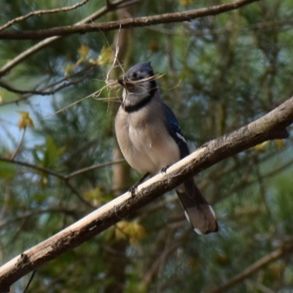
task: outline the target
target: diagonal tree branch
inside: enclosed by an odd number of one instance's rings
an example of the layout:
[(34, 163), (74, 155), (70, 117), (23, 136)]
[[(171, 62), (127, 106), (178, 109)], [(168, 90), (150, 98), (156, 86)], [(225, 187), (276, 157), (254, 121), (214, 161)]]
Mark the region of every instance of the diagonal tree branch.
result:
[(238, 0), (233, 2), (199, 9), (195, 9), (186, 11), (170, 13), (149, 16), (121, 19), (121, 20), (95, 24), (81, 24), (72, 26), (72, 25), (32, 31), (8, 31), (0, 32), (0, 39), (14, 39), (18, 40), (35, 39), (41, 39), (54, 36), (65, 36), (78, 33), (98, 32), (102, 32), (126, 28), (139, 27), (143, 27), (157, 24), (189, 21), (193, 19), (207, 16), (220, 14), (228, 11), (237, 9), (243, 6), (261, 0)]
[(221, 286), (210, 291), (212, 293), (218, 293), (227, 292), (227, 290), (233, 287), (249, 277), (253, 274), (269, 264), (274, 261), (288, 254), (293, 252), (293, 241), (292, 239), (288, 241), (287, 241), (275, 250), (264, 256), (254, 263), (248, 267), (242, 272), (237, 275)]
[(175, 164), (169, 167), (165, 173), (160, 173), (138, 186), (134, 196), (129, 192), (125, 193), (89, 214), (58, 233), (45, 240), (33, 247), (28, 249), (5, 264), (0, 269), (0, 291), (8, 290), (11, 284), (26, 274), (42, 264), (57, 257), (59, 255), (72, 248), (77, 246), (116, 223), (124, 217), (139, 208), (144, 206), (165, 192), (170, 190), (184, 181), (187, 177), (211, 166), (224, 159), (234, 155), (266, 140), (288, 136), (286, 129), (287, 126), (293, 123), (293, 97), (292, 97), (267, 114), (230, 134), (211, 141)]
[(0, 26), (0, 31), (4, 30), (13, 25), (17, 23), (25, 20), (33, 16), (39, 16), (47, 14), (54, 14), (62, 12), (68, 12), (72, 10), (76, 9), (87, 3), (90, 0), (84, 0), (82, 1), (70, 6), (68, 6), (57, 8), (51, 9), (47, 9), (32, 11), (28, 13), (25, 15), (19, 16), (15, 18), (10, 20), (6, 23)]

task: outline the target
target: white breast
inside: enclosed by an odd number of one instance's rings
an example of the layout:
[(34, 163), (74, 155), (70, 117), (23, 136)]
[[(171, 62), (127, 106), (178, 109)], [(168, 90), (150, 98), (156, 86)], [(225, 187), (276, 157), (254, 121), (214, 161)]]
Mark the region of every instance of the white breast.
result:
[(142, 173), (150, 172), (151, 173), (155, 173), (161, 170), (162, 168), (172, 164), (180, 158), (179, 150), (176, 143), (166, 130), (162, 120), (155, 116), (150, 116), (147, 111), (142, 112), (138, 111), (129, 114), (125, 113), (123, 109), (120, 109), (116, 117), (115, 124), (116, 135), (121, 150), (125, 158), (131, 167)]

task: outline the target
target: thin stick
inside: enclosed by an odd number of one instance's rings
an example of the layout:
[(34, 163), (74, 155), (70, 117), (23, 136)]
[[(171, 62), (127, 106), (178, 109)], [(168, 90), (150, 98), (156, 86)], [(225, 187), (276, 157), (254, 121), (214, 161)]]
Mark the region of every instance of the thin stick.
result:
[(118, 160), (104, 163), (99, 163), (83, 168), (73, 172), (65, 176), (67, 180), (71, 178), (82, 174), (96, 169), (105, 167), (114, 165), (115, 164), (119, 164), (125, 161), (124, 159), (122, 159)]
[(0, 31), (1, 31), (11, 26), (16, 23), (23, 21), (33, 16), (39, 16), (47, 14), (53, 14), (63, 12), (67, 12), (75, 9), (87, 3), (90, 0), (84, 0), (82, 1), (70, 6), (67, 6), (59, 8), (50, 9), (44, 10), (46, 9), (40, 10), (32, 11), (25, 15), (20, 16), (10, 20), (6, 23), (4, 25), (0, 26)]
[(26, 130), (26, 127), (22, 129), (21, 135), (18, 143), (16, 148), (14, 152), (11, 156), (10, 159), (13, 160), (14, 160), (17, 155), (19, 152), (23, 143), (24, 138)]
[(35, 275), (36, 271), (33, 271), (27, 284), (23, 291), (23, 293), (29, 292), (28, 291), (29, 287)]
[(121, 25), (118, 32), (118, 37), (116, 43), (115, 50), (115, 54), (113, 60), (113, 64), (112, 62), (110, 69), (109, 67), (109, 71), (108, 71), (106, 76), (105, 83), (108, 84), (109, 82), (110, 75), (115, 67), (115, 65), (118, 59), (119, 49), (119, 41), (121, 29)]
[(293, 251), (293, 241), (292, 241), (288, 243), (287, 242), (283, 243), (280, 247), (268, 254), (264, 256), (260, 259), (251, 265), (247, 267), (244, 271), (232, 278), (224, 284), (219, 287), (212, 290), (211, 293), (216, 293), (227, 292), (228, 289), (233, 287), (246, 279), (254, 273), (258, 271), (272, 262)]

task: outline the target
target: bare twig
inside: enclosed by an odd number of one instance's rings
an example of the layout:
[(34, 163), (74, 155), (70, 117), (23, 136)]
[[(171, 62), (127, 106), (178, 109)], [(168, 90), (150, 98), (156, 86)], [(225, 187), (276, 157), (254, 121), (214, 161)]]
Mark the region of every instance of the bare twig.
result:
[(70, 179), (71, 178), (82, 174), (88, 172), (93, 171), (93, 170), (105, 167), (111, 166), (115, 164), (119, 164), (125, 161), (124, 159), (120, 159), (122, 160), (117, 160), (109, 162), (103, 163), (99, 163), (83, 168), (73, 172), (65, 176), (66, 179)]
[[(61, 84), (57, 86), (52, 89), (47, 90), (47, 88), (51, 87), (51, 85), (46, 87), (45, 89), (41, 89), (39, 90), (35, 89), (29, 90), (24, 90), (16, 88), (6, 82), (0, 80), (0, 87), (4, 88), (9, 91), (12, 92), (19, 94), (26, 95), (51, 95), (64, 88), (69, 86), (70, 85), (78, 83), (75, 81), (65, 81)], [(18, 99), (18, 101), (25, 100), (25, 98), (21, 99)], [(1, 105), (4, 105), (6, 103), (1, 103)], [(13, 103), (17, 102), (15, 101), (11, 102)], [(80, 82), (80, 80), (77, 81)]]
[(102, 163), (98, 163), (78, 170), (68, 174), (69, 175), (64, 175), (51, 169), (33, 164), (21, 161), (8, 158), (0, 157), (0, 161), (29, 168), (48, 175), (56, 177), (62, 180), (66, 180), (66, 181), (72, 178), (80, 175), (97, 169), (106, 167), (124, 162), (124, 160), (123, 159), (109, 162)]
[[(243, 180), (239, 183), (233, 187), (229, 190), (228, 196), (217, 198), (215, 202), (218, 202), (227, 198), (234, 195), (240, 190), (244, 191), (243, 190), (258, 182), (257, 179), (254, 179), (250, 180)], [(284, 164), (279, 167), (268, 172), (262, 175), (262, 179), (265, 180), (278, 174), (293, 165), (293, 160), (290, 160), (290, 161)]]
[(25, 162), (17, 160), (14, 160), (7, 158), (0, 157), (0, 161), (6, 162), (12, 164), (21, 166), (29, 168), (45, 174), (53, 176), (63, 180), (65, 179), (64, 175), (62, 175), (62, 174), (52, 170), (45, 167), (40, 166)]
[(22, 129), (21, 135), (15, 150), (13, 154), (11, 155), (10, 159), (12, 160), (16, 159), (15, 158), (18, 154), (22, 146), (26, 130), (26, 127)]
[(28, 99), (34, 95), (46, 96), (47, 95), (52, 95), (63, 89), (73, 85), (75, 85), (79, 83), (84, 80), (84, 76), (87, 72), (87, 70), (91, 69), (91, 66), (80, 71), (76, 72), (69, 76), (64, 77), (59, 80), (52, 83), (41, 88), (37, 88), (29, 90), (24, 90), (17, 88), (6, 82), (2, 80), (0, 80), (0, 87), (4, 88), (9, 91), (18, 94), (19, 94), (23, 95), (19, 98), (14, 99), (7, 101), (3, 101), (0, 103), (0, 107), (3, 106), (20, 102), (22, 102)]
[(29, 292), (28, 291), (29, 287), (35, 275), (36, 271), (33, 271), (25, 288), (24, 289), (23, 293)]
[(85, 241), (116, 223), (122, 218), (130, 213), (152, 201), (166, 191), (170, 190), (184, 181), (186, 177), (199, 172), (211, 166), (224, 159), (234, 155), (239, 152), (247, 149), (266, 140), (286, 135), (285, 127), (293, 123), (293, 97), (292, 97), (267, 114), (235, 131), (230, 134), (211, 141), (186, 157), (168, 168), (165, 173), (161, 172), (138, 186), (135, 192), (135, 197), (132, 192), (127, 192), (109, 202), (63, 230), (22, 253), (0, 267), (0, 288), (4, 290), (9, 288), (11, 284), (43, 263), (55, 258), (59, 255)]
[[(20, 63), (22, 62), (30, 56), (34, 54), (44, 48), (48, 46), (52, 43), (62, 38), (62, 36), (52, 36), (54, 37), (46, 38), (47, 39), (41, 41), (35, 45), (29, 48), (18, 55), (11, 60), (10, 60), (0, 68), (0, 77), (3, 76)], [(78, 25), (92, 22), (93, 21), (109, 12), (128, 5), (132, 5), (140, 0), (128, 0), (130, 1), (124, 0), (119, 0), (111, 3), (111, 7), (109, 7), (105, 6), (89, 16), (78, 22), (74, 25)]]
[(23, 213), (17, 215), (13, 218), (9, 218), (4, 220), (0, 220), (0, 229), (4, 229), (5, 227), (18, 221), (24, 220), (29, 218), (43, 214), (58, 213), (56, 214), (60, 213), (68, 215), (73, 217), (74, 218), (78, 217), (76, 216), (78, 215), (76, 210), (71, 209), (58, 206), (59, 207), (49, 207), (44, 209), (34, 210), (27, 212), (21, 212)]
[(87, 206), (91, 208), (95, 208), (90, 202), (83, 198), (83, 197), (75, 187), (68, 181), (72, 178), (77, 176), (97, 169), (102, 168), (116, 164), (122, 163), (125, 160), (120, 160), (103, 163), (95, 164), (81, 169), (71, 173), (67, 175), (64, 175), (60, 173), (44, 167), (25, 162), (11, 159), (5, 158), (0, 157), (0, 161), (1, 161), (29, 168), (37, 171), (47, 175), (53, 176), (63, 181), (66, 185), (71, 191), (73, 193), (77, 196), (79, 200)]
[[(107, 73), (105, 81), (106, 85), (111, 84), (110, 80), (110, 76), (115, 67), (116, 63), (119, 62), (118, 59), (119, 49), (120, 51), (119, 44), (119, 40), (121, 29), (121, 27), (120, 27), (118, 32), (117, 39), (115, 46), (115, 52), (114, 56), (113, 61)], [(110, 2), (108, 0), (108, 6)]]
[(70, 189), (72, 193), (76, 195), (79, 200), (88, 207), (92, 209), (96, 207), (89, 201), (84, 198), (80, 193), (70, 182), (66, 180), (65, 182), (66, 186)]
[[(174, 241), (173, 236), (174, 235), (171, 235), (170, 231), (166, 231), (170, 233), (165, 236), (164, 247), (159, 247), (159, 249), (153, 260), (152, 264), (144, 275), (143, 280), (145, 286), (148, 287), (155, 277), (156, 276), (159, 278), (163, 267), (171, 254), (182, 244), (182, 240), (186, 237), (186, 234), (183, 234), (183, 235), (179, 241)], [(156, 292), (161, 292), (163, 291), (157, 289)]]
[(293, 242), (292, 240), (284, 243), (278, 248), (270, 253), (266, 255), (245, 269), (245, 270), (234, 277), (221, 286), (210, 291), (212, 293), (216, 293), (227, 292), (228, 289), (233, 287), (246, 279), (256, 272), (258, 271), (272, 262), (284, 256), (289, 253), (293, 253)]
[(243, 6), (261, 0), (238, 0), (233, 2), (199, 9), (189, 10), (181, 12), (170, 13), (148, 16), (132, 18), (128, 18), (116, 21), (94, 24), (81, 24), (72, 26), (72, 25), (39, 30), (34, 31), (0, 32), (0, 39), (15, 39), (19, 40), (32, 39), (42, 39), (54, 36), (65, 36), (78, 33), (101, 32), (115, 30), (121, 28), (143, 27), (158, 24), (188, 21), (193, 19), (207, 16), (220, 14), (228, 11), (237, 9)]
[(84, 0), (82, 1), (70, 6), (61, 7), (59, 8), (38, 10), (29, 12), (28, 14), (20, 16), (10, 20), (6, 23), (4, 25), (0, 26), (0, 31), (2, 31), (13, 25), (17, 23), (25, 20), (33, 16), (39, 16), (47, 14), (54, 14), (62, 12), (67, 12), (75, 9), (87, 3), (90, 0)]
[(90, 98), (92, 98), (100, 101), (103, 100), (109, 101), (112, 100), (118, 100), (118, 98), (112, 98), (112, 99), (109, 97), (102, 99), (104, 98), (100, 98), (100, 96), (104, 89), (108, 87), (116, 86), (118, 85), (117, 81), (109, 81), (108, 84), (106, 84), (98, 90), (86, 96), (76, 100), (73, 102), (55, 111), (54, 113), (48, 115), (55, 115), (67, 110), (72, 107)]

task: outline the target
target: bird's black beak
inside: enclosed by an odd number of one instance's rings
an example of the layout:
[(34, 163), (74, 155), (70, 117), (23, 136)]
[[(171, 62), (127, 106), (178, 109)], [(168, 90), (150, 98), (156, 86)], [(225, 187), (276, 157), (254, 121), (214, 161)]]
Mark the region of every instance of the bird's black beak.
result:
[(128, 91), (132, 91), (134, 89), (134, 85), (125, 78), (120, 78), (119, 80), (118, 78), (118, 83), (124, 88)]
[(125, 80), (123, 78), (119, 78), (118, 81), (118, 82), (121, 86), (125, 87)]

